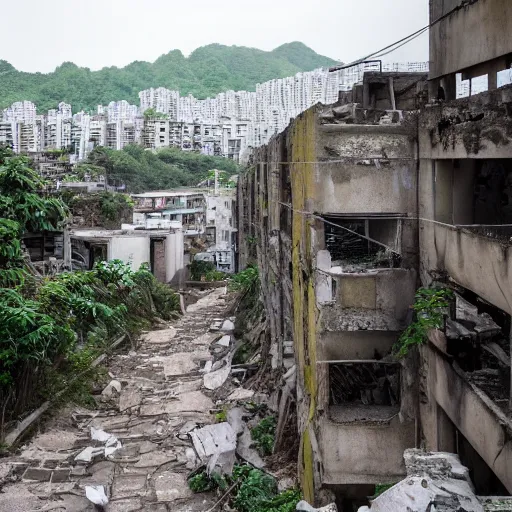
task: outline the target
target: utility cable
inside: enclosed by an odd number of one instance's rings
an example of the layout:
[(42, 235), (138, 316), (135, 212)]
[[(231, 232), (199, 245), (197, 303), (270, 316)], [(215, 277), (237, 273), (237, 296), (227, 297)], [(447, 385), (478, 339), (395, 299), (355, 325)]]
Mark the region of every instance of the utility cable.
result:
[(363, 63), (368, 60), (375, 57), (384, 56), (392, 52), (416, 38), (432, 27), (456, 12), (470, 5), (476, 4), (479, 0), (462, 0), (460, 4), (419, 30), (383, 48), (349, 64), (340, 66), (335, 66), (329, 69), (330, 72), (341, 70), (356, 66)]
[[(324, 217), (307, 211), (295, 209), (290, 204), (279, 201), (278, 203), (301, 215), (308, 216), (322, 221), (326, 224), (342, 229), (355, 235), (361, 238), (377, 244), (389, 251), (399, 255), (401, 254), (395, 249), (379, 241), (350, 229), (345, 226), (326, 220)], [(496, 228), (503, 227), (512, 227), (512, 224), (496, 225), (453, 225), (430, 219), (412, 216), (394, 217), (379, 217), (374, 218), (380, 220), (398, 220), (417, 221), (429, 223), (445, 227), (452, 228), (492, 227)], [(355, 213), (354, 218), (363, 218)], [(327, 235), (339, 237), (341, 235), (329, 234)]]

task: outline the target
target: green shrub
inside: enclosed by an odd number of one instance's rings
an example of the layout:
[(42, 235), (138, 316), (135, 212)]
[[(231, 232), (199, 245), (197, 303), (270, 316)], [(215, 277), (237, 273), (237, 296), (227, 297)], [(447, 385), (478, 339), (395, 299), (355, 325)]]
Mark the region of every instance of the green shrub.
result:
[(275, 416), (268, 416), (259, 422), (251, 431), (251, 436), (255, 443), (256, 448), (262, 456), (272, 455), (274, 443), (277, 423)]
[(218, 489), (222, 491), (234, 485), (231, 496), (231, 507), (240, 512), (293, 512), (301, 498), (300, 490), (292, 489), (279, 493), (276, 480), (270, 475), (260, 470), (245, 464), (236, 464), (231, 477), (223, 476), (213, 473), (209, 477), (204, 469), (188, 478), (188, 486), (195, 492), (206, 492)]
[(207, 273), (216, 271), (215, 265), (211, 262), (199, 260), (193, 260), (190, 266), (190, 272), (191, 280), (196, 281), (201, 281), (201, 278), (207, 274)]
[(416, 293), (413, 308), (415, 315), (415, 319), (402, 334), (393, 348), (393, 352), (400, 358), (406, 357), (411, 348), (421, 345), (427, 340), (428, 332), (432, 329), (438, 329), (442, 327), (444, 322), (445, 310), (449, 305), (449, 301), (454, 296), (451, 290), (443, 288), (420, 288)]
[(235, 291), (250, 292), (257, 289), (259, 285), (259, 272), (257, 266), (248, 266), (245, 270), (240, 272), (232, 277), (229, 284), (229, 290)]

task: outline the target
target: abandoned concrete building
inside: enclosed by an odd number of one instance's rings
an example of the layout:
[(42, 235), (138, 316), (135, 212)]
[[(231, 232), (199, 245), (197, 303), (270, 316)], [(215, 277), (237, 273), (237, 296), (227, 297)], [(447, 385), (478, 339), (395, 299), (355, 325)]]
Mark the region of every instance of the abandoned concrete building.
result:
[(181, 229), (171, 230), (130, 230), (72, 229), (69, 234), (72, 251), (73, 267), (77, 269), (91, 269), (97, 261), (120, 260), (130, 265), (132, 269), (137, 270), (144, 264), (148, 264), (155, 277), (161, 282), (167, 283), (174, 281), (184, 267), (183, 256), (183, 235)]
[(190, 190), (179, 189), (175, 190), (137, 194), (132, 196), (136, 202), (134, 210), (133, 224), (135, 228), (156, 229), (166, 229), (170, 228), (182, 230), (184, 241), (185, 265), (191, 262), (194, 254), (206, 252), (211, 253), (216, 264), (218, 270), (229, 273), (235, 272), (236, 228), (233, 221), (235, 208), (235, 192), (234, 188), (218, 187), (214, 188), (201, 188)]
[[(407, 323), (417, 284), (417, 223), (407, 215), (416, 211), (417, 156), (415, 138), (417, 115), (403, 110), (417, 107), (417, 93), (426, 87), (426, 74), (366, 74), (363, 84), (341, 98), (340, 106), (312, 108), (294, 120), (285, 132), (254, 153), (253, 170), (242, 177), (239, 188), (239, 225), (246, 235), (240, 238), (240, 267), (257, 258), (260, 269), (272, 339), (278, 344), (276, 366), (284, 363), (294, 348), (298, 374), (297, 389), (301, 477), (306, 498), (312, 499), (316, 490), (326, 486), (348, 499), (372, 495), (374, 484), (399, 481), (405, 473), (403, 450), (415, 446), (415, 374), (410, 362), (394, 362), (388, 354)], [(359, 94), (361, 106), (349, 101)], [(258, 240), (257, 255), (252, 240)]]
[[(371, 72), (332, 106), (314, 106), (292, 121), (285, 131), (251, 154), (247, 171), (239, 179), (239, 264), (242, 269), (252, 262), (259, 266), (275, 368), (296, 366), (300, 480), (306, 499), (313, 501), (321, 489), (331, 490), (345, 511), (365, 504), (377, 484), (394, 483), (405, 477), (404, 449), (415, 448), (456, 453), (468, 470), (478, 496), (509, 495), (512, 491), (512, 423), (510, 419), (510, 342), (512, 303), (510, 272), (512, 144), (512, 88), (502, 76), (512, 62), (511, 5), (507, 0), (446, 1), (430, 0), (431, 74)], [(454, 291), (443, 329), (432, 331), (420, 350), (400, 359), (393, 355), (393, 346), (412, 319), (416, 289), (435, 285)], [(488, 91), (477, 94), (471, 84), (487, 74)]]

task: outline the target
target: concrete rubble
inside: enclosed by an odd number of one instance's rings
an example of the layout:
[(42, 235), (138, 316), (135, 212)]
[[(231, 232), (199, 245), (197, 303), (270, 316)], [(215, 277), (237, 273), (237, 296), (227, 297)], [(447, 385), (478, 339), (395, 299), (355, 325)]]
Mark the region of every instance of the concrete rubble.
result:
[(457, 455), (449, 453), (429, 453), (415, 449), (405, 450), (404, 457), (408, 477), (392, 487), (373, 500), (370, 507), (361, 507), (358, 512), (395, 512), (399, 510), (406, 510), (412, 512), (447, 512), (451, 511), (478, 512), (484, 512), (484, 506), (476, 495), (466, 467), (462, 465)]
[[(226, 399), (241, 401), (252, 398), (255, 391), (235, 387), (229, 378), (231, 373), (233, 319), (226, 319), (226, 289), (220, 288), (204, 296), (187, 309), (187, 314), (169, 328), (145, 333), (137, 349), (114, 357), (109, 365), (110, 382), (98, 397), (98, 407), (95, 411), (67, 409), (43, 428), (18, 454), (4, 459), (0, 465), (0, 512), (57, 510), (61, 512), (87, 512), (100, 505), (106, 512), (151, 511), (200, 512), (208, 509), (217, 501), (217, 496), (207, 493), (195, 495), (188, 488), (187, 475), (205, 464), (211, 470), (231, 472), (239, 444), (243, 457), (262, 466), (262, 461), (250, 445), (250, 434), (244, 422), (246, 413), (236, 406), (229, 412), (228, 421), (215, 424), (215, 414), (220, 403), (227, 403)], [(217, 332), (210, 332), (211, 324), (217, 324)], [(215, 356), (219, 346), (223, 353)]]

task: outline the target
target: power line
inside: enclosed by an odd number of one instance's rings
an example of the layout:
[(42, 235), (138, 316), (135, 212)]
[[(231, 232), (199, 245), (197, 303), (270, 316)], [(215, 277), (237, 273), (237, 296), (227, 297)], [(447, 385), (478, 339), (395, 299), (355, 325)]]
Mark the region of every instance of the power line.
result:
[(458, 11), (470, 5), (476, 4), (479, 0), (463, 0), (460, 4), (424, 27), (398, 41), (351, 63), (346, 65), (339, 66), (335, 66), (329, 69), (330, 72), (341, 70), (356, 66), (363, 63), (371, 58), (380, 57), (387, 55), (392, 52), (410, 42), (421, 35), (435, 25)]

